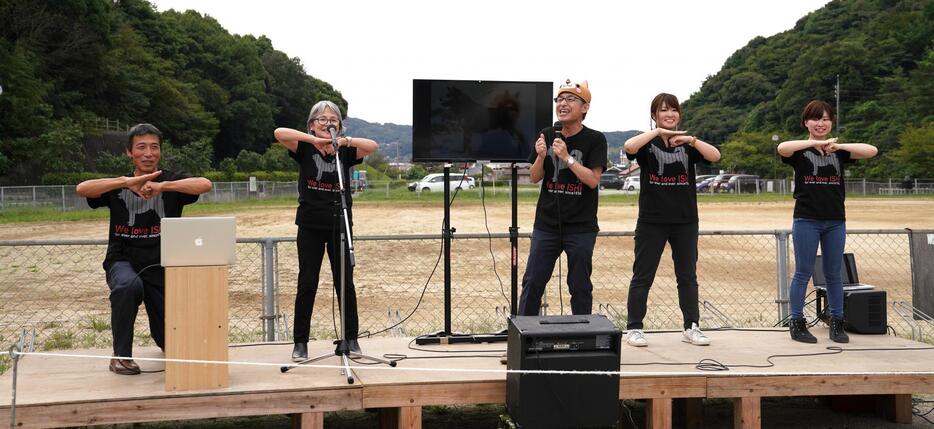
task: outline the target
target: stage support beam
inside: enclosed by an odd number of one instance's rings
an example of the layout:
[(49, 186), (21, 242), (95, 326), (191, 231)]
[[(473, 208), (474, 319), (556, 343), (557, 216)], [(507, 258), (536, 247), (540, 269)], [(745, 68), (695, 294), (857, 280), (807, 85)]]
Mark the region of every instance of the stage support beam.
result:
[(422, 426), (422, 407), (418, 406), (411, 406), (409, 407), (385, 408), (380, 409), (380, 429), (420, 429)]
[(672, 403), (672, 398), (667, 397), (665, 398), (656, 398), (648, 399), (646, 409), (646, 426), (650, 429), (671, 429)]
[(912, 423), (912, 394), (895, 394), (893, 395), (881, 395), (877, 396), (878, 409), (880, 410), (883, 417), (896, 423), (903, 424), (908, 424)]
[(313, 413), (297, 413), (291, 415), (292, 421), (292, 429), (324, 429), (324, 412), (315, 412)]
[(742, 397), (733, 399), (734, 407), (734, 428), (739, 429), (757, 429), (761, 428), (761, 397)]

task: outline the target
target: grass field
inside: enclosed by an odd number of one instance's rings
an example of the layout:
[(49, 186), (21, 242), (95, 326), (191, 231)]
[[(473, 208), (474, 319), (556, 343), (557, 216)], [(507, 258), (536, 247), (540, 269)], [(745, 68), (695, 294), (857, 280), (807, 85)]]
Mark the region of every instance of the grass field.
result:
[[(28, 208), (0, 208), (0, 224), (97, 220), (106, 219), (108, 215), (106, 210), (74, 210), (64, 211), (50, 207)], [(354, 195), (354, 204), (358, 206), (403, 206), (407, 207), (430, 206), (441, 206), (443, 199), (443, 193), (416, 193), (403, 188), (393, 188), (387, 192), (381, 189), (374, 189)], [(229, 202), (216, 202), (193, 204), (185, 209), (187, 215), (208, 215), (220, 213), (228, 213), (259, 208), (294, 207), (296, 203), (295, 198), (278, 197), (265, 199), (252, 199)], [(709, 204), (776, 203), (793, 201), (790, 195), (773, 193), (749, 194), (698, 194), (698, 203)], [(509, 203), (511, 197), (508, 188), (499, 187), (496, 191), (485, 189), (483, 194), (477, 189), (452, 193), (454, 204), (465, 204), (484, 203), (493, 205)], [(600, 198), (600, 205), (638, 205), (638, 194), (620, 191), (602, 191)], [(934, 194), (928, 195), (894, 196), (849, 196), (847, 200), (898, 201), (934, 201)], [(520, 204), (534, 204), (538, 197), (537, 187), (521, 187), (517, 197)]]

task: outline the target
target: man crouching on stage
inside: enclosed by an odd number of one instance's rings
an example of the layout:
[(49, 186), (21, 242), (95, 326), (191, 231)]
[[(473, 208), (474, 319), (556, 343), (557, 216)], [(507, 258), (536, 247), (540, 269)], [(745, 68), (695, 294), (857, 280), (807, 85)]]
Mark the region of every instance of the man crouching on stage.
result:
[(76, 192), (86, 199), (91, 208), (108, 207), (110, 214), (110, 226), (107, 252), (103, 265), (110, 294), (114, 358), (110, 362), (109, 371), (122, 375), (135, 375), (141, 372), (139, 366), (131, 359), (135, 322), (140, 303), (145, 303), (151, 336), (157, 345), (164, 350), (164, 271), (160, 264), (160, 239), (161, 219), (165, 217), (180, 217), (184, 205), (197, 202), (199, 195), (212, 190), (212, 183), (204, 177), (189, 177), (157, 168), (159, 164), (162, 133), (152, 124), (140, 124), (130, 128), (126, 153), (132, 160), (134, 168), (132, 175), (84, 181), (77, 186)]

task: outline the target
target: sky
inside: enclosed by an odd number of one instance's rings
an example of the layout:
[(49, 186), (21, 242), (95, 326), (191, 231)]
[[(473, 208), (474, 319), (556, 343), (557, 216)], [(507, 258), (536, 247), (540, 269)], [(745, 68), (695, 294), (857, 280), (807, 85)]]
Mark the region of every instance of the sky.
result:
[(668, 91), (683, 101), (698, 90), (706, 77), (717, 73), (727, 58), (757, 36), (769, 36), (791, 29), (800, 18), (824, 5), (826, 0), (701, 1), (691, 0), (630, 1), (476, 0), (468, 1), (421, 0), (405, 1), (365, 0), (301, 1), (153, 0), (159, 11), (192, 9), (212, 17), (232, 34), (266, 35), (275, 48), (301, 60), (309, 74), (332, 84), (348, 102), (348, 116), (374, 122), (412, 125), (412, 79), (547, 81), (557, 86), (569, 78), (573, 81), (588, 80), (593, 97), (585, 125), (601, 131), (644, 130), (649, 126), (649, 103), (656, 94)]

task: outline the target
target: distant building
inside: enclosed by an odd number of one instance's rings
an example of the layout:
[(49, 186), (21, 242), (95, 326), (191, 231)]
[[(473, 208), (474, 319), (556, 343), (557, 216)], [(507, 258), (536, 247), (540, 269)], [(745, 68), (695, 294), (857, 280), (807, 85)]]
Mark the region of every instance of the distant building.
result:
[(403, 172), (407, 171), (413, 167), (413, 164), (409, 162), (391, 162), (387, 164), (389, 166)]

